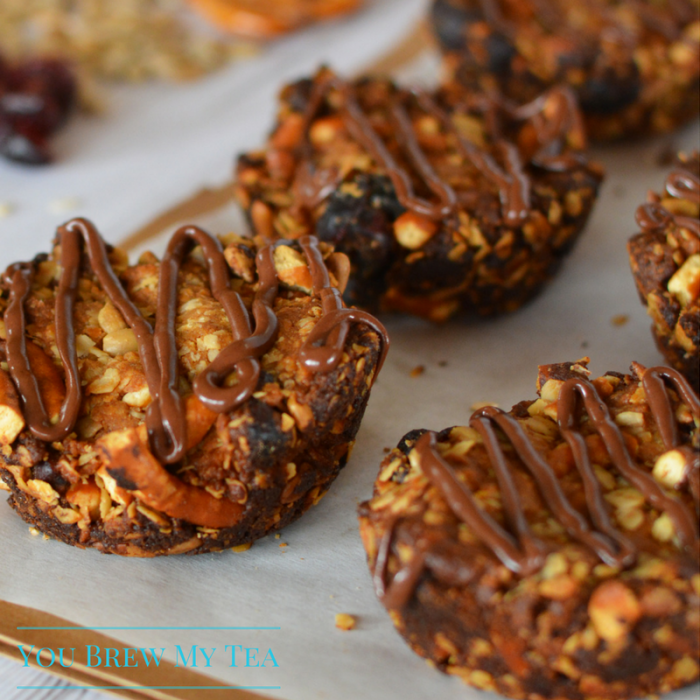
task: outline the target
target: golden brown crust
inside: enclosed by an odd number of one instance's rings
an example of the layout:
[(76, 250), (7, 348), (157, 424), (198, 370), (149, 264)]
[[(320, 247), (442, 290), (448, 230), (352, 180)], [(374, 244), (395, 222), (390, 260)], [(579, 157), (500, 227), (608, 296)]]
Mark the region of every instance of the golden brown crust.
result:
[(657, 345), (669, 364), (685, 374), (697, 389), (700, 382), (700, 236), (700, 155), (696, 152), (688, 155), (681, 154), (673, 172), (685, 178), (694, 178), (694, 190), (690, 179), (686, 190), (677, 190), (671, 185), (672, 192), (650, 193), (648, 204), (640, 207), (637, 219), (643, 230), (628, 242), (630, 263), (639, 295), (653, 321), (652, 330)]
[(637, 137), (670, 131), (697, 115), (699, 107), (697, 95), (700, 84), (700, 25), (697, 0), (596, 0), (583, 5), (565, 0), (434, 0), (431, 13), (433, 26), (444, 51), (446, 71), (453, 81), (471, 89), (496, 90), (515, 100), (526, 101), (551, 85), (565, 83), (575, 90), (585, 116), (589, 135), (594, 140), (610, 140)]
[[(294, 238), (311, 233), (348, 255), (352, 266), (345, 300), (367, 309), (407, 312), (440, 322), (462, 311), (484, 315), (513, 311), (532, 298), (553, 275), (577, 239), (594, 204), (603, 173), (587, 159), (578, 111), (568, 92), (554, 91), (520, 110), (475, 92), (466, 99), (449, 88), (433, 93), (405, 89), (381, 78), (363, 78), (348, 84), (324, 68), (313, 77), (283, 88), (277, 123), (264, 150), (243, 155), (238, 160), (236, 193), (255, 230), (266, 238)], [(373, 142), (383, 144), (395, 166), (384, 163)], [(405, 129), (400, 128), (402, 110)]]
[[(392, 620), (413, 650), (434, 662), (443, 672), (458, 676), (471, 685), (520, 699), (565, 698), (644, 698), (697, 682), (700, 620), (700, 578), (696, 549), (681, 547), (667, 511), (659, 510), (615, 468), (602, 437), (586, 418), (579, 425), (610, 521), (636, 553), (625, 565), (605, 564), (598, 553), (572, 536), (504, 435), (499, 432), (498, 442), (505, 446), (508, 467), (531, 534), (540, 542), (541, 564), (519, 574), (461, 517), (427, 469), (417, 445), (427, 431), (417, 430), (407, 434), (381, 465), (373, 497), (360, 506), (360, 530), (377, 591), (389, 609)], [(680, 439), (677, 448), (666, 450), (639, 376), (611, 372), (591, 382), (620, 432), (634, 464), (681, 501), (697, 523), (697, 471), (700, 419), (693, 417), (675, 389), (668, 390)], [(585, 361), (540, 367), (538, 400), (519, 403), (509, 412), (555, 475), (561, 490), (578, 513), (590, 519), (584, 486), (570, 447), (557, 426), (558, 400), (565, 382), (586, 376)], [(479, 508), (515, 537), (514, 516), (506, 514), (506, 497), (481, 433), (473, 426), (449, 428), (436, 435), (437, 449)], [(413, 575), (413, 583), (402, 603), (395, 594)]]
[[(6, 439), (0, 453), (0, 476), (12, 492), (8, 502), (27, 522), (70, 544), (131, 556), (151, 556), (184, 552), (197, 553), (244, 545), (293, 521), (325, 493), (347, 458), (363, 414), (380, 357), (381, 341), (377, 332), (364, 324), (352, 323), (339, 365), (329, 372), (312, 372), (298, 357), (302, 344), (322, 316), (321, 302), (312, 290), (300, 291), (283, 283), (273, 305), (280, 328), (275, 345), (262, 356), (260, 381), (252, 398), (226, 414), (209, 411), (192, 392), (192, 381), (232, 339), (229, 320), (210, 292), (206, 269), (196, 248), (184, 262), (179, 279), (176, 333), (188, 438), (186, 458), (170, 468), (161, 465), (150, 450), (143, 420), (151, 399), (141, 359), (133, 344), (133, 334), (86, 265), (82, 270), (74, 317), (79, 370), (84, 393), (76, 428), (64, 440), (48, 444), (36, 438), (26, 426)], [(36, 258), (32, 290), (26, 302), (28, 347), (35, 347), (38, 360), (53, 373), (48, 381), (39, 381), (43, 397), (63, 390), (62, 368), (55, 355), (54, 308), (58, 270), (55, 255)], [(160, 271), (155, 256), (147, 252), (131, 267), (120, 250), (111, 250), (110, 260), (129, 296), (147, 320), (153, 322)], [(232, 284), (250, 310), (257, 282), (255, 267), (247, 268), (248, 281), (234, 267)], [(226, 258), (238, 261), (255, 260), (256, 246), (251, 240), (228, 236)], [(4, 354), (5, 322), (0, 323), (0, 351)], [(5, 311), (7, 294), (2, 290), (0, 313)], [(2, 404), (14, 412), (12, 396)]]

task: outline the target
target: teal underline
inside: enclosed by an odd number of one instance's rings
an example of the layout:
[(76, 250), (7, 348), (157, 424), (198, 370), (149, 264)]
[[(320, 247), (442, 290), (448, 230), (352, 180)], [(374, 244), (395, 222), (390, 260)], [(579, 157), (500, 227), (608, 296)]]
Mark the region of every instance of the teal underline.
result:
[(17, 630), (91, 630), (95, 631), (100, 630), (280, 630), (282, 627), (263, 627), (255, 626), (247, 627), (243, 626), (239, 627), (120, 627), (116, 626), (112, 627), (86, 627), (64, 626), (38, 626), (34, 627), (28, 626), (16, 627)]
[(70, 689), (97, 690), (108, 690), (117, 689), (121, 690), (154, 689), (161, 689), (214, 690), (232, 689), (249, 690), (265, 690), (280, 689), (280, 686), (166, 686), (145, 686), (141, 685), (127, 686), (121, 685), (99, 686), (85, 686), (81, 685), (69, 686), (60, 686), (53, 685), (49, 686), (17, 686), (17, 690), (52, 689), (66, 690)]

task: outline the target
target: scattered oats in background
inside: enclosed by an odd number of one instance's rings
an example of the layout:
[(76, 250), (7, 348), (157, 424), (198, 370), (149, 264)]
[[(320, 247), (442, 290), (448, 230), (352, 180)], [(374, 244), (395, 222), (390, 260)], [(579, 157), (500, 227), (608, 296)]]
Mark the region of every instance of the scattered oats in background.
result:
[(195, 78), (219, 68), (233, 58), (252, 54), (251, 44), (221, 40), (212, 33), (206, 34), (194, 26), (185, 8), (185, 0), (120, 0), (116, 2), (101, 0), (0, 0), (0, 46), (6, 56), (13, 59), (33, 55), (48, 55), (57, 56), (74, 63), (84, 82), (100, 78), (133, 81), (151, 79), (186, 80)]

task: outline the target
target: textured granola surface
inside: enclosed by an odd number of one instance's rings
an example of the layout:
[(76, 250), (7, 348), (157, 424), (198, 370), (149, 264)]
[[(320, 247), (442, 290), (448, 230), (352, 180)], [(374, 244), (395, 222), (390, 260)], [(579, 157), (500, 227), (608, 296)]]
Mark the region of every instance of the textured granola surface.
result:
[(352, 267), (345, 300), (365, 308), (406, 312), (440, 322), (459, 312), (487, 315), (512, 311), (527, 301), (552, 277), (582, 229), (594, 203), (602, 174), (600, 168), (588, 161), (578, 112), (568, 91), (556, 90), (521, 108), (474, 93), (467, 97), (450, 87), (435, 93), (403, 88), (384, 79), (367, 78), (347, 84), (325, 68), (310, 79), (299, 81), (283, 89), (277, 123), (264, 150), (241, 155), (237, 169), (237, 194), (259, 236), (292, 238), (312, 233), (349, 256)]
[[(613, 372), (589, 381), (585, 361), (570, 363), (540, 367), (537, 400), (518, 403), (507, 415), (523, 432), (538, 457), (573, 510), (574, 517), (557, 514), (551, 500), (555, 488), (524, 463), (521, 450), (498, 428), (492, 435), (502, 451), (519, 510), (508, 505), (505, 487), (478, 421), (432, 434), (436, 458), (431, 467), (421, 446), (431, 433), (421, 429), (408, 433), (382, 463), (372, 499), (360, 505), (360, 529), (377, 592), (397, 628), (412, 648), (441, 670), (477, 687), (517, 698), (627, 698), (651, 696), (697, 682), (699, 669), (700, 589), (697, 530), (700, 451), (700, 419), (697, 396), (686, 404), (677, 385), (665, 384), (676, 438), (669, 450), (644, 388), (645, 368), (635, 364), (630, 376)], [(587, 381), (597, 394), (588, 413), (581, 408), (575, 424), (589, 459), (605, 517), (596, 517), (574, 453), (557, 420), (566, 383)], [(607, 410), (635, 470), (654, 483), (639, 489), (613, 464), (610, 433), (593, 426)], [(669, 511), (651, 504), (646, 489), (659, 490), (677, 512), (685, 513), (688, 538), (683, 540)], [(612, 560), (597, 553), (603, 532), (614, 534), (619, 546)], [(464, 498), (471, 499), (471, 509), (493, 523), (483, 531), (465, 513)], [(444, 462), (448, 480), (435, 479), (434, 463)], [(588, 523), (582, 534), (572, 535), (577, 516)], [(488, 538), (496, 531), (503, 533), (501, 550)], [(598, 527), (598, 533), (585, 546), (582, 540)]]
[[(0, 319), (0, 477), (11, 493), (8, 502), (25, 520), (47, 533), (70, 544), (130, 556), (204, 552), (244, 545), (293, 521), (324, 494), (346, 461), (364, 411), (381, 352), (380, 334), (364, 323), (351, 323), (338, 366), (326, 372), (313, 372), (298, 358), (301, 347), (323, 315), (320, 300), (309, 286), (309, 271), (296, 244), (276, 248), (275, 268), (280, 284), (272, 308), (278, 319), (277, 340), (260, 358), (260, 375), (253, 396), (232, 410), (218, 413), (207, 409), (193, 394), (193, 380), (233, 341), (231, 325), (220, 303), (213, 298), (200, 248), (195, 247), (181, 266), (177, 287), (176, 340), (179, 369), (179, 389), (186, 411), (188, 449), (183, 460), (164, 468), (157, 463), (143, 424), (152, 398), (134, 335), (83, 259), (74, 316), (82, 399), (75, 429), (58, 442), (40, 441), (27, 426), (6, 363), (7, 326)], [(65, 394), (65, 373), (56, 348), (55, 301), (59, 277), (58, 249), (37, 257), (33, 263), (33, 282), (25, 303), (27, 344), (38, 349), (32, 359), (46, 408), (55, 417)], [(160, 267), (154, 254), (146, 253), (132, 266), (120, 249), (109, 250), (110, 263), (131, 300), (150, 324), (155, 320)], [(233, 289), (250, 311), (259, 282), (255, 266), (257, 247), (251, 240), (224, 236)], [(213, 526), (207, 523), (216, 508), (239, 510), (236, 522)], [(0, 297), (0, 314), (6, 320), (8, 292), (5, 280)], [(158, 474), (156, 487), (142, 475)], [(197, 514), (196, 502), (212, 505)], [(171, 496), (185, 490), (188, 497)], [(134, 473), (142, 480), (132, 484)]]
[(700, 83), (700, 7), (697, 0), (592, 0), (582, 3), (565, 0), (523, 0), (435, 0), (431, 12), (433, 26), (444, 51), (446, 71), (457, 82), (467, 86), (499, 91), (515, 100), (528, 100), (548, 86), (564, 82), (575, 90), (585, 114), (590, 137), (597, 140), (628, 138), (670, 131), (695, 116), (699, 108), (697, 94)]
[(640, 297), (653, 321), (652, 330), (656, 343), (670, 364), (684, 373), (697, 389), (700, 379), (700, 232), (700, 154), (680, 155), (663, 191), (649, 194), (648, 203), (638, 209), (637, 222), (643, 230), (628, 242), (630, 263)]

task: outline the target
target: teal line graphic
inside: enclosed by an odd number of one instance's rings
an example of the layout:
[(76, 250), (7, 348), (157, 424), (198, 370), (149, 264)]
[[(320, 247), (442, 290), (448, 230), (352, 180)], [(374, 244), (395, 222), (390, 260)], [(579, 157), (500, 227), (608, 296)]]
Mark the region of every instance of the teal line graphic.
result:
[(199, 630), (203, 630), (207, 631), (216, 630), (224, 631), (229, 630), (280, 630), (282, 627), (248, 626), (224, 627), (183, 627), (177, 626), (155, 627), (137, 627), (119, 626), (97, 627), (59, 626), (22, 626), (15, 628), (18, 630), (87, 630), (91, 631), (106, 630)]

